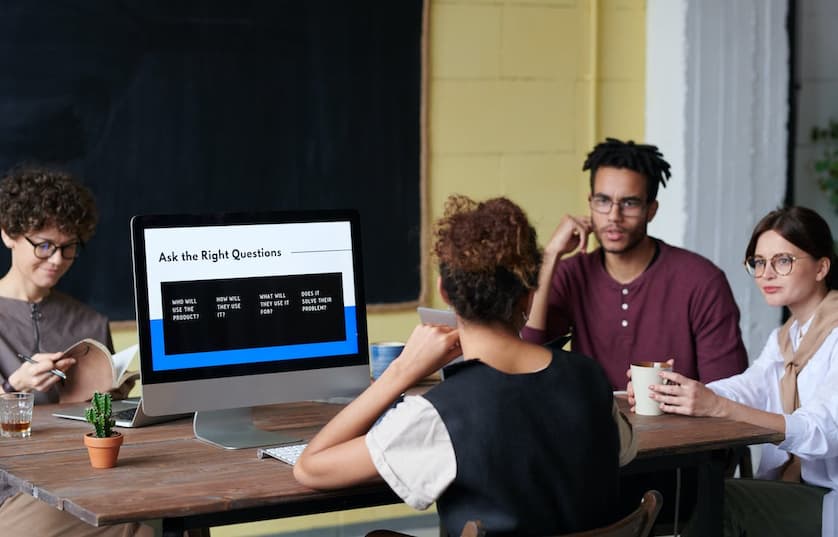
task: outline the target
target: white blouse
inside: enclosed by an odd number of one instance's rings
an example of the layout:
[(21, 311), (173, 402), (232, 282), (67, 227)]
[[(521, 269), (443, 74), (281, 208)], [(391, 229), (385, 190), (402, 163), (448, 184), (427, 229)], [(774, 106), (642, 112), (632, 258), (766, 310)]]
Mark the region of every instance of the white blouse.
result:
[[(786, 430), (785, 439), (777, 445), (763, 443), (757, 478), (776, 479), (790, 452), (801, 458), (801, 477), (805, 483), (832, 489), (824, 498), (822, 535), (833, 537), (838, 534), (838, 328), (834, 329), (800, 372), (797, 381), (801, 406), (790, 415), (783, 412), (779, 388), (779, 382), (784, 373), (784, 364), (778, 341), (779, 327), (771, 333), (758, 359), (742, 374), (710, 383), (708, 387), (719, 395), (752, 407), (784, 415)], [(801, 327), (795, 322), (789, 331), (795, 350), (802, 334), (808, 329), (811, 320)]]
[(422, 396), (406, 396), (402, 402), (386, 413), (366, 435), (366, 444), (378, 472), (391, 488), (406, 503), (415, 509), (424, 510), (438, 498), (456, 476), (456, 460), (450, 436), (441, 418), (433, 405)]

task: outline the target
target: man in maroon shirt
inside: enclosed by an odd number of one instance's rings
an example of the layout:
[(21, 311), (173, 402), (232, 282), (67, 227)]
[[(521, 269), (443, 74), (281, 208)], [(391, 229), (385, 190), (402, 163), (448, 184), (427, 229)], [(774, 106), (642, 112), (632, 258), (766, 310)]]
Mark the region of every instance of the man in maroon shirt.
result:
[[(747, 357), (739, 329), (739, 312), (724, 273), (707, 259), (647, 235), (647, 227), (658, 209), (657, 188), (670, 177), (669, 166), (655, 146), (623, 142), (610, 138), (594, 147), (582, 169), (591, 171), (590, 216), (564, 216), (546, 247), (539, 282), (527, 325), (521, 333), (525, 340), (544, 343), (570, 331), (573, 350), (592, 357), (602, 364), (615, 391), (626, 389), (626, 373), (632, 361), (663, 361), (673, 358), (675, 371), (705, 383), (740, 373), (747, 367)], [(587, 254), (586, 249), (590, 232), (597, 238), (601, 247)], [(564, 255), (574, 252), (578, 255), (562, 259)]]
[[(739, 329), (739, 313), (724, 273), (706, 258), (647, 236), (647, 227), (658, 209), (657, 190), (670, 176), (669, 166), (656, 147), (611, 139), (597, 145), (588, 156), (582, 170), (591, 170), (590, 216), (565, 215), (546, 246), (537, 289), (526, 326), (521, 333), (525, 340), (544, 343), (570, 332), (573, 350), (592, 357), (603, 366), (614, 390), (625, 390), (630, 362), (674, 360), (674, 370), (704, 383), (741, 373), (747, 366), (747, 357)], [(666, 500), (658, 522), (671, 522), (675, 519), (677, 497), (683, 521), (690, 515), (696, 500), (696, 468), (685, 468), (679, 478), (672, 472), (631, 475), (621, 479), (621, 496), (626, 512), (634, 507), (644, 491), (652, 488), (662, 491)], [(601, 247), (587, 254), (588, 236), (593, 233)], [(680, 497), (675, 491), (676, 478), (682, 481)], [(562, 256), (576, 252), (574, 256), (562, 260)]]

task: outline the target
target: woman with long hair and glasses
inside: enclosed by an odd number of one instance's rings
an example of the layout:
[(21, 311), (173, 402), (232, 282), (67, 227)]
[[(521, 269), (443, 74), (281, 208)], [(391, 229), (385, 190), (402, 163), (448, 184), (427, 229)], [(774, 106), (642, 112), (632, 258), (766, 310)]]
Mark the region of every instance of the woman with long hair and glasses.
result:
[(828, 224), (814, 211), (800, 206), (771, 211), (755, 227), (745, 253), (745, 267), (770, 306), (787, 306), (791, 314), (787, 322), (772, 332), (761, 354), (744, 373), (704, 385), (678, 374), (663, 372), (660, 376), (674, 384), (651, 386), (652, 396), (666, 413), (721, 417), (754, 424), (784, 433), (786, 438), (777, 445), (763, 444), (756, 480), (732, 479), (727, 481), (725, 495), (725, 536), (788, 536), (813, 537), (838, 535), (838, 352), (838, 278), (833, 239)]
[[(457, 315), (457, 327), (421, 325), (414, 329), (401, 354), (371, 386), (331, 421), (310, 442), (293, 469), (297, 479), (306, 486), (323, 489), (343, 487), (382, 478), (407, 504), (422, 510), (435, 501), (442, 524), (449, 535), (459, 535), (467, 519), (480, 519), (489, 534), (540, 535), (574, 532), (608, 524), (618, 518), (618, 467), (632, 458), (635, 451), (631, 429), (614, 404), (611, 387), (601, 367), (591, 358), (526, 342), (520, 338), (536, 285), (541, 258), (534, 230), (522, 210), (508, 199), (497, 198), (478, 203), (460, 195), (448, 198), (444, 215), (436, 225), (434, 251), (439, 263), (439, 292)], [(390, 410), (402, 393), (462, 353), (464, 361), (447, 367), (444, 381), (421, 396), (409, 396)]]

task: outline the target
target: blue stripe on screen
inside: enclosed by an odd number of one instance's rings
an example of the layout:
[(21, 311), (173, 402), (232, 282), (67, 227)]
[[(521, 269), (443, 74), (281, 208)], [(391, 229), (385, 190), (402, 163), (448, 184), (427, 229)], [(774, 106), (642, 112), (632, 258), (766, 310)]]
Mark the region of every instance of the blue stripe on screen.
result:
[(154, 371), (160, 371), (202, 367), (244, 364), (317, 357), (326, 357), (358, 353), (356, 310), (355, 306), (345, 307), (346, 332), (347, 339), (343, 341), (325, 342), (256, 348), (169, 355), (165, 354), (163, 338), (163, 319), (155, 319), (150, 322), (151, 331), (152, 365)]

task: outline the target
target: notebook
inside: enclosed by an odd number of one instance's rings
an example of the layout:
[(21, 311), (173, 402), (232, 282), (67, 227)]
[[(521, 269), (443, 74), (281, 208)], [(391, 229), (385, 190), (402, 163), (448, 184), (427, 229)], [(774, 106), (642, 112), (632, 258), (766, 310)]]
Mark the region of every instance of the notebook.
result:
[[(141, 398), (131, 398), (127, 399), (112, 401), (112, 411), (116, 426), (129, 428), (140, 427), (173, 420), (186, 417), (192, 417), (191, 413), (183, 414), (156, 416), (151, 416), (144, 413), (142, 407)], [(82, 403), (63, 406), (53, 413), (54, 416), (64, 418), (85, 421), (85, 410), (89, 407), (89, 403)]]
[(457, 327), (456, 319), (456, 315), (453, 310), (447, 310), (424, 307), (419, 306), (417, 309), (421, 322), (425, 324), (431, 324), (446, 325), (455, 328)]

